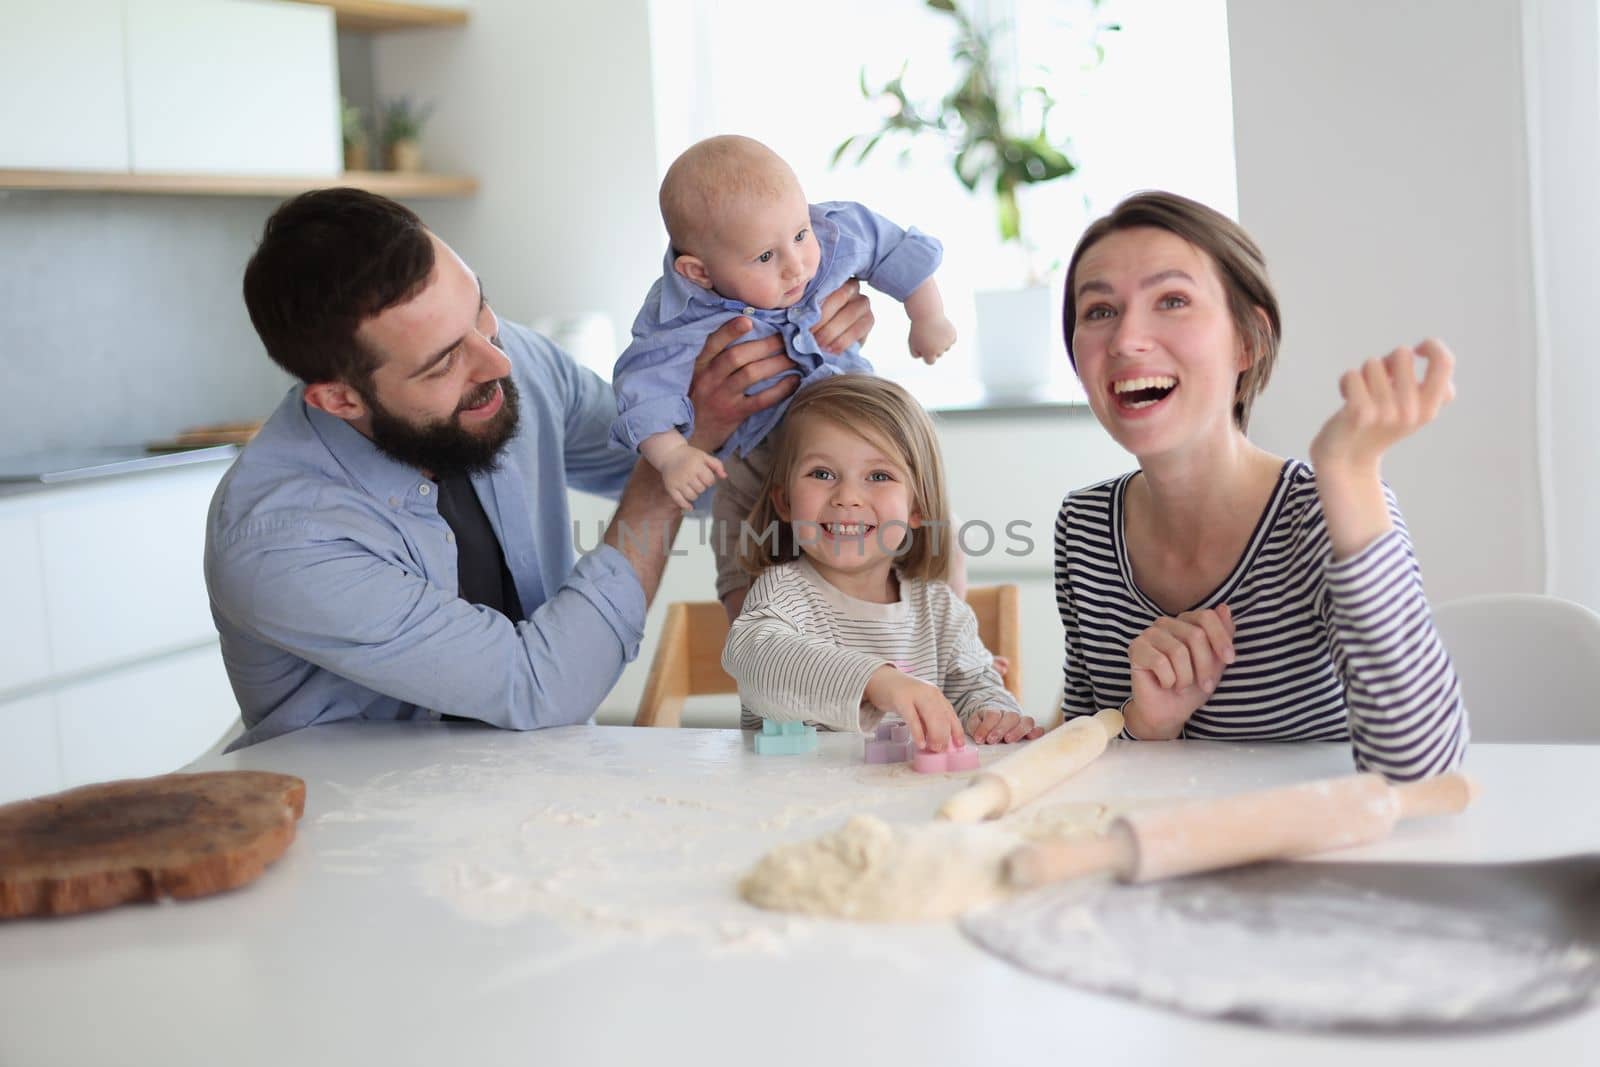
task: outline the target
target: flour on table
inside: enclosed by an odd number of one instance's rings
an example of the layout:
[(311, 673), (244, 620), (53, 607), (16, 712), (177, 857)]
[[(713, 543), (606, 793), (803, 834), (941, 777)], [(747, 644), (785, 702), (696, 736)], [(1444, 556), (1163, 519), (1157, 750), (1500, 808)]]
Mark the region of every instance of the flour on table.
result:
[(749, 902), (768, 909), (870, 921), (918, 921), (949, 918), (1006, 896), (1012, 890), (1002, 881), (1001, 862), (1010, 850), (1028, 841), (1088, 838), (1104, 832), (1129, 803), (1071, 802), (1035, 806), (1000, 821), (974, 825), (939, 822), (896, 827), (868, 814), (853, 817), (841, 828), (816, 838), (778, 847), (767, 854), (740, 882), (740, 894)]
[(739, 884), (740, 894), (749, 902), (763, 908), (863, 920), (922, 920), (946, 918), (1002, 896), (1001, 860), (1021, 839), (999, 826), (940, 823), (895, 827), (872, 815), (857, 815), (838, 830), (813, 839), (781, 846), (764, 856)]

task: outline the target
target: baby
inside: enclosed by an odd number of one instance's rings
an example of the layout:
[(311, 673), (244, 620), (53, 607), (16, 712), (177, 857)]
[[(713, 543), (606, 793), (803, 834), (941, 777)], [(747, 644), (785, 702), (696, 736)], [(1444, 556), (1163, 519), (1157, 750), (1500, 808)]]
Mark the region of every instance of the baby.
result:
[[(766, 452), (759, 448), (782, 417), (786, 404), (775, 405), (746, 419), (715, 457), (687, 443), (696, 416), (687, 395), (695, 359), (709, 333), (741, 314), (754, 323), (749, 339), (780, 333), (803, 384), (841, 372), (871, 372), (871, 367), (854, 347), (836, 355), (823, 351), (812, 334), (823, 298), (855, 276), (903, 303), (911, 322), (909, 339), (911, 354), (931, 364), (952, 345), (956, 335), (932, 276), (943, 254), (939, 242), (913, 229), (908, 231), (852, 202), (808, 203), (793, 171), (770, 148), (743, 136), (718, 136), (694, 144), (672, 164), (661, 186), (660, 207), (671, 240), (661, 279), (654, 284), (632, 328), (633, 341), (617, 361), (613, 378), (619, 409), (612, 440), (639, 452), (658, 470), (675, 501), (686, 509), (721, 476), (730, 480), (718, 491), (717, 514), (736, 523), (747, 514), (765, 474)], [(718, 597), (747, 583), (722, 532), (717, 539)], [(751, 395), (775, 384), (776, 377), (749, 388)]]

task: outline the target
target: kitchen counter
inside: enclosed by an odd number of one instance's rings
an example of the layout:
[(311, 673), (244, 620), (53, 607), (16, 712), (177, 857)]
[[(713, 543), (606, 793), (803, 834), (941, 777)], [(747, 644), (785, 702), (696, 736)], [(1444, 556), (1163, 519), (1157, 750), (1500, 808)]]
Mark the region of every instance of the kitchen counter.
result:
[(168, 452), (148, 452), (138, 447), (54, 450), (50, 452), (0, 457), (0, 498), (61, 486), (75, 486), (103, 479), (206, 463), (231, 461), (240, 450), (232, 444)]
[[(160, 1062), (167, 1065), (326, 1063), (439, 1064), (1014, 1064), (1043, 1062), (1338, 1065), (1580, 1063), (1600, 1045), (1597, 1010), (1513, 1030), (1423, 1039), (1296, 1034), (1195, 1018), (1069, 988), (1025, 973), (977, 949), (950, 923), (875, 926), (766, 914), (734, 896), (736, 877), (770, 846), (832, 829), (858, 811), (904, 822), (928, 816), (959, 781), (861, 763), (858, 738), (824, 735), (817, 755), (758, 757), (740, 731), (575, 727), (517, 735), (464, 724), (346, 724), (314, 728), (192, 766), (293, 772), (308, 781), (307, 809), (293, 848), (254, 885), (210, 899), (0, 925), (0, 1062), (10, 1065)], [(1600, 746), (1476, 745), (1466, 767), (1482, 784), (1482, 798), (1465, 815), (1405, 823), (1386, 841), (1338, 854), (1341, 860), (1505, 861), (1600, 849), (1591, 783), (1600, 772)], [(1113, 744), (1104, 757), (1035, 804), (1066, 805), (1208, 796), (1351, 772), (1348, 745)]]

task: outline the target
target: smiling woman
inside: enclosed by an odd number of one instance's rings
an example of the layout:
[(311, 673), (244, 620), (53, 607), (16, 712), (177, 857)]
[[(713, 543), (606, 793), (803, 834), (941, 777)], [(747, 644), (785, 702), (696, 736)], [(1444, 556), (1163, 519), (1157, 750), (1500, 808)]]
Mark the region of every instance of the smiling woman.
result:
[[(1379, 462), (1388, 447), (1428, 423), (1453, 394), (1449, 350), (1433, 339), (1368, 362), (1340, 379), (1345, 403), (1310, 444), (1313, 466), (1269, 454), (1244, 435), (1252, 403), (1269, 378), (1282, 331), (1261, 251), (1236, 223), (1199, 203), (1164, 192), (1133, 196), (1087, 230), (1071, 258), (1063, 314), (1065, 340), (1095, 416), (1139, 462), (1139, 470), (1068, 495), (1056, 527), (1056, 593), (1066, 639), (1064, 714), (1081, 715), (1121, 703), (1126, 716), (1125, 736), (1145, 739), (1350, 740), (1358, 766), (1402, 779), (1437, 773), (1459, 762), (1467, 740), (1466, 717), (1453, 667), (1433, 627), (1418, 568), (1397, 503), (1380, 480)], [(1414, 365), (1420, 356), (1428, 368), (1420, 383)]]

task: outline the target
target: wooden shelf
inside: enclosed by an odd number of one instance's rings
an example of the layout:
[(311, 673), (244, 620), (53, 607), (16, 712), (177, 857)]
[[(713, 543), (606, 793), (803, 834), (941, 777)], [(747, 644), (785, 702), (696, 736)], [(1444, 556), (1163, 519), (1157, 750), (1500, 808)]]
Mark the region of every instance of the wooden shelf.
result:
[(476, 194), (478, 180), (468, 176), (421, 173), (354, 171), (323, 177), (127, 173), (117, 172), (19, 170), (0, 169), (0, 189), (103, 193), (285, 197), (318, 187), (353, 186), (398, 199), (464, 198)]
[(469, 14), (466, 9), (397, 2), (386, 0), (298, 0), (298, 2), (333, 8), (337, 26), (341, 30), (364, 32), (374, 32), (418, 28), (461, 25), (468, 21)]

